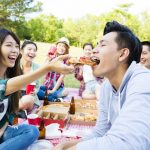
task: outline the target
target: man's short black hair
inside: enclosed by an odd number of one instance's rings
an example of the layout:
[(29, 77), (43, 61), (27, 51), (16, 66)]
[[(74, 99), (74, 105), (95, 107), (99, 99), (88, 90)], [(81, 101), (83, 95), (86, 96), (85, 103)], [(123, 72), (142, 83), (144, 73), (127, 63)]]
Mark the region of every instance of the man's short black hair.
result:
[(141, 44), (144, 45), (149, 46), (150, 49), (150, 41), (142, 41)]
[(150, 41), (142, 41), (141, 43), (142, 45), (146, 45), (150, 46)]
[(128, 27), (118, 23), (117, 21), (113, 21), (111, 22), (107, 22), (105, 27), (104, 30), (103, 35), (104, 35), (111, 32), (116, 32), (117, 34), (117, 36), (115, 40), (118, 45), (119, 50), (120, 49), (124, 48), (128, 48), (130, 52), (127, 64), (130, 65), (132, 61), (136, 61), (138, 63), (140, 62), (140, 58), (142, 50), (141, 42), (140, 41)]

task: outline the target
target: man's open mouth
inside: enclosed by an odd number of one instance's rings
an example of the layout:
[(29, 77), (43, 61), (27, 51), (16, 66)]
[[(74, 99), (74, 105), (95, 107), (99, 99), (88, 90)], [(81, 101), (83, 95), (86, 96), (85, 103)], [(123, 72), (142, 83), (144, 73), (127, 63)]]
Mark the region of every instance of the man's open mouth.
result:
[(100, 62), (100, 60), (95, 57), (92, 57), (91, 60), (92, 61), (96, 63), (98, 65)]

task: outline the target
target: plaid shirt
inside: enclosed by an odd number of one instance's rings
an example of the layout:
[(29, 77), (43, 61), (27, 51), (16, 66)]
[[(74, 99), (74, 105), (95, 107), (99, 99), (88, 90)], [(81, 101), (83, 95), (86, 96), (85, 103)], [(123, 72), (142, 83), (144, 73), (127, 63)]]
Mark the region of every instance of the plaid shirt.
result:
[[(54, 87), (57, 81), (61, 75), (60, 73), (52, 72), (48, 72), (45, 78), (45, 80), (44, 85), (48, 88), (46, 89), (52, 90)], [(59, 88), (63, 88), (64, 86), (64, 82), (62, 82)]]
[[(52, 90), (54, 87), (57, 81), (61, 75), (60, 73), (52, 72), (48, 72), (46, 75), (44, 84), (48, 90)], [(59, 88), (64, 88), (64, 82), (62, 82)], [(55, 56), (51, 59), (53, 59), (57, 56), (53, 55)], [(64, 65), (66, 62), (66, 60), (64, 60)]]
[(82, 96), (82, 94), (85, 89), (85, 84), (83, 80), (83, 74), (79, 74), (81, 68), (82, 70), (82, 67), (81, 67), (77, 67), (75, 70), (75, 74), (74, 75), (77, 80), (80, 81), (79, 94), (79, 96)]

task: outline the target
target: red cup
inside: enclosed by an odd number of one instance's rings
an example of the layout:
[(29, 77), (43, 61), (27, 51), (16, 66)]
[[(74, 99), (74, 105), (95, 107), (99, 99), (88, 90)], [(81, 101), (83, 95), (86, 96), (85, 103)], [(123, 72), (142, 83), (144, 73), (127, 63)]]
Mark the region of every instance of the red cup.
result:
[(57, 49), (56, 46), (51, 46), (48, 52), (48, 55), (55, 55)]
[(26, 87), (26, 94), (29, 94), (34, 91), (35, 85), (36, 84), (30, 83), (32, 84), (28, 84)]
[(27, 116), (28, 122), (29, 124), (34, 125), (38, 125), (39, 123), (39, 118), (37, 114), (30, 114)]

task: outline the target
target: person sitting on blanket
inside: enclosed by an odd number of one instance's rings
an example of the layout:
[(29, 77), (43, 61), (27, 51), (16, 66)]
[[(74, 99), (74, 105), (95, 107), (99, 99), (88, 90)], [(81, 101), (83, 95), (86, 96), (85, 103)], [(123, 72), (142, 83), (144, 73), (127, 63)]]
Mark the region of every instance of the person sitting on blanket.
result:
[(14, 121), (14, 118), (18, 113), (19, 106), (20, 90), (28, 84), (31, 83), (39, 78), (51, 70), (65, 74), (71, 73), (75, 70), (73, 66), (68, 66), (62, 63), (63, 59), (68, 59), (70, 57), (66, 55), (60, 56), (56, 58), (51, 61), (47, 61), (44, 65), (37, 69), (33, 72), (26, 74), (21, 75), (20, 70), (20, 41), (16, 35), (13, 32), (3, 28), (0, 28), (0, 83), (0, 150), (24, 150), (28, 148), (32, 143), (38, 139), (39, 135), (39, 131), (37, 127), (33, 125), (25, 124), (19, 124), (13, 125)]
[[(21, 58), (20, 64), (21, 68), (21, 72), (22, 74), (26, 74), (30, 72), (32, 72), (36, 70), (41, 66), (39, 65), (38, 64), (33, 62), (33, 61), (37, 54), (37, 46), (35, 42), (29, 40), (25, 40), (22, 45), (21, 47), (21, 51), (20, 52), (22, 57)], [(40, 102), (37, 96), (36, 91), (38, 91), (40, 83), (39, 79), (35, 81), (34, 80), (35, 87), (34, 91), (33, 91), (28, 94), (26, 94), (26, 91), (25, 86), (21, 91), (22, 96), (21, 99), (19, 101), (19, 108), (23, 110), (31, 111), (35, 106), (40, 106)]]
[[(82, 65), (84, 66), (80, 66), (75, 69), (75, 78), (80, 81), (79, 96), (80, 96), (84, 99), (88, 99), (91, 100), (96, 99), (98, 100), (99, 98), (100, 93), (99, 95), (99, 93), (101, 85), (102, 81), (103, 82), (102, 78), (100, 78), (97, 80), (96, 76), (95, 78), (92, 72), (92, 67), (88, 65)], [(92, 43), (85, 43), (83, 46), (83, 48), (84, 56), (89, 57), (90, 57), (93, 49), (94, 48)]]
[[(68, 91), (64, 88), (64, 84), (63, 80), (65, 76), (62, 74), (54, 72), (48, 72), (46, 75), (44, 83), (44, 85), (40, 86), (40, 88), (38, 92), (37, 93), (38, 96), (40, 100), (43, 100), (44, 99), (46, 90), (47, 90), (48, 96), (48, 100), (51, 101), (55, 101), (64, 97), (68, 95)], [(69, 53), (69, 51), (68, 51), (70, 46), (69, 45), (69, 40), (67, 38), (63, 37), (56, 43), (56, 52), (54, 53), (55, 57), (60, 56), (60, 55), (64, 55)], [(52, 57), (48, 52), (48, 54), (51, 59), (55, 58), (53, 57)], [(65, 61), (64, 62), (65, 64)]]

